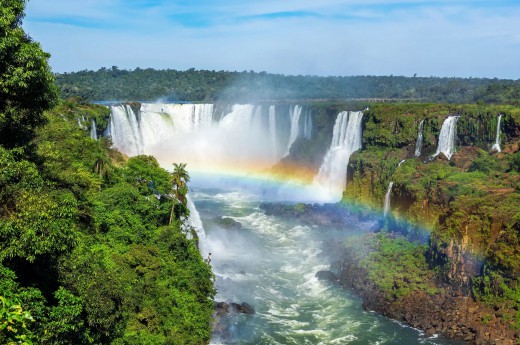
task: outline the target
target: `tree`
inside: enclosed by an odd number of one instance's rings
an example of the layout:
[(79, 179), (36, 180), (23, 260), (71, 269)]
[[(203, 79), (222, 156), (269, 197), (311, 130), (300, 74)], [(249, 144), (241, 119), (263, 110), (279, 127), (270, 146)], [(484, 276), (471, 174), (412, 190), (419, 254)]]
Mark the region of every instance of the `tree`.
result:
[(43, 51), (38, 43), (33, 41), (21, 28), (22, 19), (24, 15), (25, 0), (0, 0), (0, 145), (10, 148), (24, 145), (32, 138), (34, 129), (44, 123), (43, 111), (51, 108), (56, 102), (58, 93), (48, 62), (49, 54)]
[(171, 174), (171, 178), (172, 188), (175, 193), (172, 207), (170, 215), (170, 219), (169, 224), (171, 224), (175, 213), (175, 206), (181, 204), (185, 209), (186, 201), (186, 195), (188, 190), (187, 183), (190, 179), (189, 175), (185, 168), (186, 168), (186, 163), (173, 163), (174, 169)]

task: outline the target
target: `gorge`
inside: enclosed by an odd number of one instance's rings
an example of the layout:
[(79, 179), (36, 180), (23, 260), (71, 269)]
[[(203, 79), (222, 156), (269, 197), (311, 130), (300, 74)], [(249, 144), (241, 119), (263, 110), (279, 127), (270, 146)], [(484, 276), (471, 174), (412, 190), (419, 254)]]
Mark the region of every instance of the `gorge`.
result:
[[(517, 153), (518, 113), (517, 108), (493, 107), (418, 105), (376, 105), (363, 112), (348, 110), (348, 105), (335, 105), (324, 108), (310, 105), (272, 104), (246, 105), (208, 104), (128, 104), (113, 106), (110, 124), (105, 133), (111, 136), (115, 146), (128, 154), (152, 154), (166, 166), (173, 161), (187, 162), (193, 177), (191, 185), (195, 205), (206, 228), (200, 247), (204, 258), (211, 252), (218, 293), (215, 300), (244, 301), (254, 306), (258, 313), (254, 316), (232, 316), (222, 322), (227, 328), (216, 335), (214, 340), (256, 342), (322, 341), (329, 343), (348, 341), (366, 343), (366, 332), (358, 328), (341, 335), (332, 331), (334, 323), (320, 323), (315, 309), (323, 294), (334, 303), (333, 313), (322, 318), (338, 320), (357, 313), (341, 305), (349, 296), (313, 278), (314, 272), (325, 268), (338, 258), (323, 258), (324, 244), (377, 228), (378, 216), (371, 214), (369, 224), (353, 215), (350, 223), (333, 232), (314, 229), (283, 218), (273, 219), (256, 210), (259, 201), (337, 201), (341, 199), (371, 212), (384, 207), (385, 228), (413, 240), (426, 229), (434, 233), (423, 238), (430, 244), (430, 264), (441, 268), (440, 284), (460, 293), (478, 299), (478, 292), (471, 292), (482, 275), (482, 266), (471, 257), (482, 254), (490, 260), (499, 253), (482, 253), (483, 246), (498, 245), (503, 239), (481, 237), (486, 228), (473, 228), (471, 222), (447, 226), (457, 232), (445, 243), (446, 222), (451, 222), (449, 215), (464, 212), (459, 205), (430, 193), (446, 183), (454, 183), (461, 176), (477, 176), (471, 172), (482, 168), (474, 163), (493, 158), (488, 153), (496, 139), (491, 130), (498, 113), (504, 114), (509, 155)], [(445, 340), (428, 338), (420, 333), (408, 333), (398, 325), (395, 338), (382, 330), (381, 336), (391, 342), (411, 336), (409, 343), (422, 342), (441, 343)], [(473, 327), (474, 331), (443, 333), (449, 337), (485, 343), (480, 327)], [(238, 232), (222, 229), (214, 219), (225, 216), (239, 223), (243, 230)], [(424, 185), (420, 176), (409, 175), (422, 171), (425, 178), (436, 173), (438, 185)], [(502, 213), (503, 226), (515, 216), (506, 206)], [(314, 172), (314, 177), (298, 180), (298, 169)], [(293, 176), (279, 176), (284, 165), (296, 170)], [(501, 325), (493, 336), (511, 337)], [(490, 327), (503, 324), (499, 317), (490, 317)], [(300, 183), (295, 193), (288, 187), (292, 178)], [(517, 196), (514, 190), (505, 194), (514, 201)], [(453, 163), (435, 157), (442, 153)], [(356, 323), (365, 320), (368, 314), (362, 314)], [(429, 329), (428, 337), (439, 332)], [(424, 157), (430, 157), (431, 162), (423, 162)], [(390, 208), (390, 197), (396, 198)], [(439, 216), (447, 212), (449, 218)], [(375, 307), (384, 314), (393, 315)]]

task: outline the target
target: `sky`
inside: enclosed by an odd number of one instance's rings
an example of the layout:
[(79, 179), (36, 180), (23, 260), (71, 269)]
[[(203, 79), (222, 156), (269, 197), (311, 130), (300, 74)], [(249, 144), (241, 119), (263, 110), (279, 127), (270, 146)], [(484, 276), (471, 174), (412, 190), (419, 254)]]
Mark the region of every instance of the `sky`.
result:
[(520, 79), (520, 0), (311, 0), (69, 0), (29, 0), (23, 26), (27, 33), (42, 44), (44, 50), (51, 53), (50, 63), (54, 72), (58, 73), (117, 66), (121, 69), (149, 68), (186, 70), (190, 68), (235, 71), (251, 70), (294, 75), (346, 76), (357, 75), (385, 75), (457, 77), (476, 77)]

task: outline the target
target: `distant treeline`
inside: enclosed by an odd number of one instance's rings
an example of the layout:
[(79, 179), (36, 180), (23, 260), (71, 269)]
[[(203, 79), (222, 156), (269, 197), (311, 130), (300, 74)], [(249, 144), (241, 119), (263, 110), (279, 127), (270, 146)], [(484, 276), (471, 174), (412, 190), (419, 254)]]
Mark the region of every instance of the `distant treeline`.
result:
[(453, 78), (386, 76), (349, 76), (345, 77), (291, 76), (250, 71), (237, 72), (200, 70), (190, 69), (185, 71), (148, 69), (122, 70), (114, 66), (110, 68), (102, 68), (97, 71), (87, 70), (56, 75), (56, 82), (63, 98), (78, 97), (88, 100), (154, 100), (161, 99), (168, 101), (252, 101), (270, 100), (275, 101), (300, 100), (341, 100), (350, 99), (401, 100), (458, 103), (470, 103), (475, 102), (516, 104), (520, 103), (520, 80), (510, 80), (475, 78)]

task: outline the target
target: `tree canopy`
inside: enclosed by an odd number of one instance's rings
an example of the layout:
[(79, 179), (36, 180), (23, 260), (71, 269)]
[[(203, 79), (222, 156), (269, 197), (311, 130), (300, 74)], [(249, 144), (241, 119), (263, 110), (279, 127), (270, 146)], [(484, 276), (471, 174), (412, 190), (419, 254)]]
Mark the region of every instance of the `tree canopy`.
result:
[(25, 0), (0, 0), (0, 144), (7, 147), (21, 146), (29, 141), (35, 128), (44, 123), (43, 111), (50, 108), (55, 102), (57, 98), (57, 89), (54, 84), (54, 77), (47, 62), (50, 55), (42, 50), (39, 44), (33, 41), (23, 30), (21, 26), (25, 4)]

